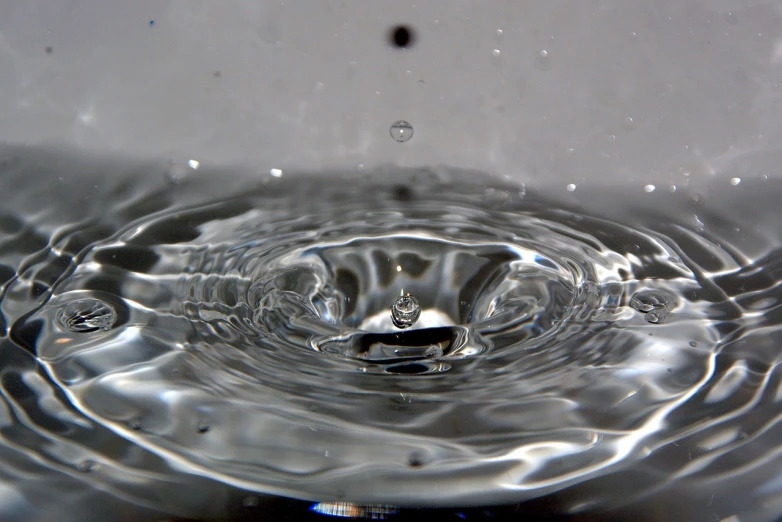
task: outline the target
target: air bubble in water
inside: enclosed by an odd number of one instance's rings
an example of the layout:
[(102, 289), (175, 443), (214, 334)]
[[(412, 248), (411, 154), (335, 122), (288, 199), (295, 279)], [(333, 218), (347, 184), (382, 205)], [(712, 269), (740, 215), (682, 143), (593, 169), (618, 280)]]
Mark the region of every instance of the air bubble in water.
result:
[(58, 324), (64, 329), (71, 332), (80, 333), (88, 333), (100, 330), (107, 331), (113, 326), (116, 321), (116, 312), (111, 306), (99, 300), (90, 298), (86, 298), (72, 302), (64, 306), (58, 311), (57, 318)]
[(501, 29), (497, 29), (496, 34), (497, 38), (500, 40), (504, 39), (503, 38), (503, 30)]
[(493, 56), (497, 57), (500, 56), (501, 52), (499, 49), (494, 49), (492, 52)]
[(665, 318), (666, 313), (670, 310), (674, 301), (672, 297), (666, 292), (659, 290), (641, 290), (633, 295), (630, 302), (630, 306), (638, 312), (645, 314), (645, 318), (648, 322), (656, 324), (662, 322)]
[(402, 329), (410, 327), (416, 323), (420, 316), (421, 310), (420, 306), (416, 298), (408, 294), (397, 299), (392, 306), (391, 311), (392, 321), (396, 327)]
[(742, 178), (735, 177), (730, 179), (730, 184), (734, 186), (736, 186), (740, 184), (742, 180), (740, 179)]
[(566, 189), (571, 192), (575, 191), (576, 187), (576, 185), (571, 183), (567, 185)]
[(656, 190), (656, 186), (652, 184), (648, 184), (644, 186), (644, 191), (648, 193), (654, 192)]
[(407, 141), (411, 139), (413, 135), (413, 128), (411, 124), (404, 120), (400, 120), (393, 123), (390, 128), (390, 134), (392, 138), (396, 141), (401, 143)]

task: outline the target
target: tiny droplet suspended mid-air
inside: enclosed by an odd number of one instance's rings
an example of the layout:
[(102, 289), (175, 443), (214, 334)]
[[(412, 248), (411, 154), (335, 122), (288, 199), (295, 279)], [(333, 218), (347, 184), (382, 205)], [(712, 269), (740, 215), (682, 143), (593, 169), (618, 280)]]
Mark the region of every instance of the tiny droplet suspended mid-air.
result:
[(395, 326), (401, 329), (408, 328), (415, 324), (419, 318), (421, 313), (420, 305), (415, 297), (408, 295), (404, 295), (395, 301), (391, 309), (392, 320)]
[(411, 139), (413, 135), (413, 128), (411, 124), (404, 120), (400, 120), (393, 123), (390, 128), (390, 134), (392, 138), (396, 141), (401, 143), (407, 141)]

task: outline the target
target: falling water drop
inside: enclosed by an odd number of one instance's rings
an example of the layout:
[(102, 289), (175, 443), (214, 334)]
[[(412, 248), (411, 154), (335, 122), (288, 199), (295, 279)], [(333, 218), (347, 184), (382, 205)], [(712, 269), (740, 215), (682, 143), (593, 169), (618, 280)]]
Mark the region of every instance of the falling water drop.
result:
[(421, 313), (421, 308), (416, 298), (408, 294), (397, 299), (392, 306), (391, 311), (392, 321), (396, 327), (402, 329), (410, 327), (417, 322)]
[(390, 134), (393, 139), (398, 142), (402, 143), (407, 141), (411, 139), (413, 135), (413, 128), (411, 124), (404, 120), (400, 120), (393, 123), (390, 128)]
[(88, 333), (100, 330), (107, 331), (113, 326), (116, 321), (117, 316), (115, 310), (109, 305), (96, 299), (88, 298), (84, 298), (70, 303), (64, 306), (58, 311), (57, 318), (58, 324), (64, 329), (71, 332), (80, 333)]
[(542, 71), (546, 71), (550, 70), (552, 66), (550, 53), (547, 49), (543, 49), (537, 54), (535, 61), (535, 67)]

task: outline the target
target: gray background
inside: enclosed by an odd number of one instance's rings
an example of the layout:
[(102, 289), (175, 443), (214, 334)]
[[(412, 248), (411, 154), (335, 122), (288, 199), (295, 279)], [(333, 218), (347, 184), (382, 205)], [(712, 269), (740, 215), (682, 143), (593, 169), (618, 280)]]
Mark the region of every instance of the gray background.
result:
[[(779, 119), (782, 49), (782, 2), (724, 0), (467, 1), (213, 1), (0, 0), (0, 139), (11, 143), (72, 145), (95, 151), (199, 161), (201, 165), (241, 164), (267, 174), (271, 168), (367, 168), (390, 163), (406, 166), (439, 164), (473, 168), (527, 182), (551, 181), (562, 185), (622, 179), (636, 186), (679, 184), (700, 176), (728, 189), (730, 177), (774, 176), (782, 127)], [(418, 38), (411, 50), (399, 51), (388, 46), (387, 30), (396, 23), (410, 24)], [(412, 140), (402, 145), (389, 138), (389, 125), (400, 118), (409, 121), (416, 131)]]

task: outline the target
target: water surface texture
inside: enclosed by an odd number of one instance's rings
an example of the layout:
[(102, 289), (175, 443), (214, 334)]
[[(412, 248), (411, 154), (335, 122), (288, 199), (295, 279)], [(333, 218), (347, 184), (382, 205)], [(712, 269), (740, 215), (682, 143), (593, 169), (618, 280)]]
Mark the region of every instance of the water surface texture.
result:
[[(779, 511), (780, 389), (780, 258), (773, 180), (741, 183), (741, 192), (725, 197), (686, 190), (618, 195), (595, 189), (535, 191), (472, 173), (444, 169), (319, 175), (199, 169), (85, 159), (61, 153), (2, 149), (0, 231), (2, 394), (0, 453), (4, 518), (45, 519), (53, 505), (68, 505), (113, 519), (119, 506), (136, 516), (228, 517), (280, 497), (317, 502), (312, 512), (378, 513), (391, 519), (400, 509), (519, 505), (540, 498), (555, 498), (560, 515), (638, 507), (638, 521), (684, 516), (689, 520), (761, 520)], [(411, 324), (396, 325), (390, 308), (405, 295), (415, 296), (421, 312)], [(665, 511), (660, 500), (675, 498), (676, 511)]]

